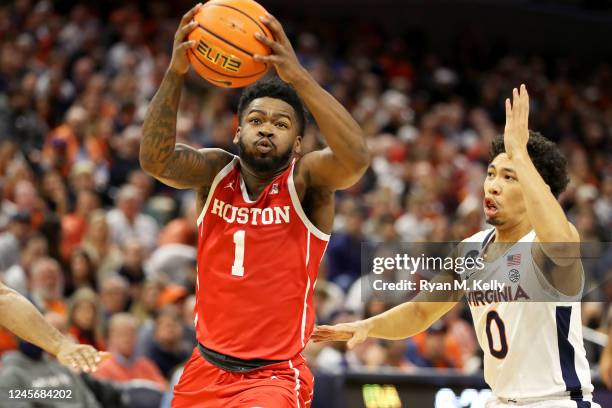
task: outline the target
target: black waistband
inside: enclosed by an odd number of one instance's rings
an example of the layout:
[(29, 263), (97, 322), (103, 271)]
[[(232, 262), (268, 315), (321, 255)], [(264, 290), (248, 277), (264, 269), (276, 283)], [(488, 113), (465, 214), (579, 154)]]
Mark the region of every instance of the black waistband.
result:
[(226, 355), (207, 348), (198, 342), (198, 349), (202, 357), (210, 363), (224, 370), (235, 372), (245, 372), (252, 371), (265, 366), (285, 361), (283, 360), (271, 360), (259, 359), (245, 360)]

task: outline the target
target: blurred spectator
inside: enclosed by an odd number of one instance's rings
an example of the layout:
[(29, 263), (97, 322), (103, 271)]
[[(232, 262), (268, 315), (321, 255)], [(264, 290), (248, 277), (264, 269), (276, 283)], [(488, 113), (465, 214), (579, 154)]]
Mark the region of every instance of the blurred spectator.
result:
[(137, 188), (131, 185), (125, 185), (118, 191), (116, 202), (116, 208), (110, 211), (107, 216), (111, 239), (114, 244), (121, 247), (130, 237), (138, 240), (144, 245), (147, 250), (151, 250), (155, 247), (158, 228), (154, 219), (150, 216), (141, 213), (142, 200), (141, 193)]
[(443, 320), (447, 327), (449, 336), (455, 340), (460, 351), (462, 364), (465, 372), (472, 372), (481, 368), (481, 363), (480, 359), (475, 357), (479, 350), (479, 346), (476, 339), (473, 327), (469, 322), (461, 318), (461, 313), (467, 308), (461, 301), (457, 305), (444, 315)]
[[(595, 212), (603, 227), (608, 229), (609, 234), (612, 227), (612, 175), (607, 175), (602, 182), (601, 189), (601, 193), (599, 197), (595, 202), (593, 207)], [(606, 237), (609, 242), (610, 236)]]
[(184, 340), (184, 329), (181, 323), (179, 310), (175, 306), (171, 305), (162, 309), (155, 319), (154, 335), (150, 343), (146, 348), (145, 355), (153, 360), (163, 374), (165, 378), (170, 378), (174, 369), (183, 362), (191, 355), (192, 349)]
[(64, 215), (61, 220), (62, 234), (61, 252), (62, 256), (65, 260), (69, 259), (74, 249), (80, 245), (86, 232), (88, 218), (100, 205), (98, 196), (93, 190), (80, 190), (77, 194), (74, 212)]
[(60, 174), (56, 171), (50, 171), (44, 174), (42, 182), (42, 199), (45, 200), (47, 208), (57, 216), (61, 217), (65, 216), (68, 211), (69, 203), (69, 199), (66, 187)]
[(607, 333), (608, 337), (608, 342), (606, 346), (602, 352), (601, 357), (599, 363), (599, 372), (601, 379), (604, 384), (608, 389), (612, 390), (612, 341), (609, 340), (612, 339), (612, 325), (610, 325)]
[(140, 168), (139, 159), (138, 159), (141, 135), (141, 130), (139, 126), (134, 125), (124, 129), (122, 136), (113, 139), (114, 146), (112, 160), (113, 165), (110, 170), (109, 179), (110, 186), (115, 187), (123, 186), (127, 181), (128, 176), (131, 172)]
[(351, 284), (361, 276), (361, 257), (362, 243), (367, 242), (367, 238), (362, 234), (363, 216), (360, 210), (354, 209), (346, 216), (346, 222), (342, 231), (334, 232), (331, 238), (327, 249), (326, 256), (328, 267), (328, 274), (327, 279), (341, 287), (344, 291), (348, 291)]
[(6, 285), (16, 290), (25, 296), (27, 296), (29, 281), (29, 276), (31, 276), (31, 268), (34, 262), (38, 259), (48, 255), (48, 247), (46, 238), (39, 234), (31, 236), (27, 241), (21, 252), (19, 262), (9, 267), (3, 274), (2, 279)]
[(386, 350), (386, 359), (383, 364), (386, 366), (393, 367), (399, 370), (408, 371), (415, 366), (411, 364), (406, 355), (407, 347), (407, 342), (403, 340), (399, 340), (397, 341), (388, 341), (384, 343)]
[(88, 344), (102, 350), (106, 348), (101, 334), (100, 315), (100, 308), (97, 294), (91, 288), (85, 287), (76, 291), (72, 297), (69, 314), (69, 332), (80, 344)]
[(143, 203), (147, 203), (147, 201), (152, 195), (154, 186), (153, 182), (153, 178), (140, 169), (132, 171), (129, 175), (128, 180), (128, 184), (134, 186), (140, 191), (140, 195)]
[(180, 244), (190, 246), (197, 246), (197, 218), (199, 214), (196, 214), (196, 209), (192, 201), (185, 201), (182, 210), (182, 217), (173, 219), (161, 230), (159, 236), (158, 243), (159, 247), (171, 244)]
[(100, 282), (118, 269), (122, 261), (121, 251), (111, 242), (110, 234), (104, 210), (97, 210), (88, 217), (88, 226), (81, 246), (90, 256), (93, 261), (97, 266), (97, 272), (98, 282)]
[(145, 281), (138, 297), (131, 307), (130, 312), (138, 319), (139, 325), (142, 325), (144, 322), (153, 317), (158, 307), (159, 299), (163, 286), (163, 284), (158, 280), (149, 280)]
[(124, 243), (123, 250), (123, 263), (118, 270), (118, 274), (127, 280), (130, 286), (130, 298), (135, 299), (139, 298), (140, 291), (145, 278), (143, 264), (146, 258), (145, 248), (143, 246), (137, 239), (129, 239)]
[(67, 316), (67, 307), (63, 297), (64, 287), (64, 280), (60, 265), (55, 259), (48, 257), (38, 258), (33, 264), (31, 272), (30, 296), (32, 301), (37, 307), (45, 312), (49, 311), (57, 313), (63, 316)]
[(102, 316), (105, 329), (106, 328), (107, 322), (113, 314), (125, 311), (128, 306), (129, 296), (129, 284), (126, 279), (118, 275), (110, 275), (101, 282), (100, 291), (100, 302), (102, 310)]
[(88, 112), (82, 107), (77, 105), (70, 108), (66, 114), (65, 123), (52, 130), (47, 137), (43, 149), (44, 167), (48, 170), (53, 169), (59, 171), (63, 177), (68, 177), (72, 166), (80, 155), (91, 153), (80, 151), (84, 148), (85, 136), (85, 129), (88, 119)]
[(99, 378), (111, 380), (118, 382), (126, 382), (132, 380), (147, 380), (152, 382), (158, 386), (161, 391), (167, 389), (167, 382), (157, 367), (148, 357), (136, 356), (135, 351), (137, 332), (137, 320), (131, 315), (127, 313), (114, 314), (109, 323), (108, 333), (108, 348), (112, 355), (111, 359), (101, 364), (99, 368), (94, 375)]
[(23, 211), (23, 213), (28, 213), (32, 214), (36, 210), (39, 203), (40, 196), (36, 188), (31, 181), (27, 180), (19, 180), (14, 187), (14, 202), (18, 211)]
[(182, 316), (182, 320), (184, 327), (184, 336), (186, 343), (190, 343), (192, 347), (196, 347), (197, 341), (195, 326), (195, 309), (196, 299), (195, 295), (190, 295), (183, 301)]
[(145, 354), (149, 353), (154, 344), (153, 340), (157, 326), (156, 320), (160, 310), (169, 309), (169, 313), (173, 311), (180, 314), (181, 319), (179, 322), (182, 327), (182, 338), (178, 341), (182, 343), (180, 347), (190, 351), (197, 344), (194, 319), (195, 319), (195, 296), (189, 296), (187, 291), (183, 286), (176, 284), (169, 284), (163, 285), (158, 281), (153, 280), (147, 283), (145, 296), (142, 300), (141, 309), (140, 307), (135, 311), (142, 320), (138, 336), (138, 343), (137, 348), (139, 352)]
[(463, 365), (461, 352), (454, 338), (448, 335), (448, 328), (443, 321), (437, 321), (426, 330), (407, 340), (408, 344), (406, 355), (411, 363), (420, 367), (450, 368), (461, 369)]
[(18, 83), (14, 83), (9, 88), (5, 98), (0, 104), (0, 140), (7, 139), (13, 141), (21, 146), (24, 153), (35, 155), (36, 151), (40, 151), (43, 145), (44, 135), (47, 129), (45, 123), (37, 113), (27, 95), (23, 92)]
[(359, 361), (361, 368), (364, 368), (369, 371), (374, 372), (378, 369), (384, 366), (388, 359), (387, 350), (382, 343), (373, 339), (369, 339), (362, 347), (356, 347), (355, 354), (359, 356), (360, 361)]
[(318, 279), (314, 292), (314, 305), (316, 320), (317, 324), (321, 325), (323, 324), (327, 324), (332, 315), (342, 308), (344, 301), (344, 292), (336, 285), (323, 279)]
[(407, 197), (406, 213), (399, 218), (396, 222), (396, 227), (400, 234), (403, 242), (412, 242), (426, 239), (433, 228), (432, 222), (427, 216), (427, 212), (426, 208), (427, 204), (426, 198), (418, 195), (411, 195)]
[[(75, 193), (77, 202), (75, 210), (75, 215), (82, 214), (79, 210), (83, 209), (78, 202), (78, 196), (81, 191), (85, 191), (96, 192), (97, 199), (101, 197), (98, 195), (100, 182), (96, 181), (95, 164), (89, 161), (78, 161), (72, 168), (69, 181), (70, 190), (74, 195)], [(90, 202), (86, 202), (85, 204), (90, 204)], [(74, 197), (72, 197), (73, 201)]]
[(98, 283), (96, 273), (96, 266), (87, 252), (79, 248), (73, 251), (69, 263), (69, 275), (68, 275), (65, 287), (65, 296), (70, 296), (80, 288), (85, 287), (95, 290), (97, 289)]
[(169, 244), (158, 247), (151, 255), (145, 267), (147, 276), (157, 279), (174, 282), (189, 287), (195, 287), (196, 249), (192, 246), (180, 244)]
[(4, 271), (19, 261), (19, 257), (20, 249), (31, 233), (31, 220), (29, 212), (20, 211), (12, 215), (9, 222), (7, 231), (1, 234), (0, 235), (0, 270)]

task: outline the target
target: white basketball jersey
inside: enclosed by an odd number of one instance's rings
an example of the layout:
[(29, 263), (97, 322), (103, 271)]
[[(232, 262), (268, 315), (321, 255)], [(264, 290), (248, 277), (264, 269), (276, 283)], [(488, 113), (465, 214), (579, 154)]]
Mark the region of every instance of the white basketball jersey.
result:
[[(587, 405), (593, 390), (588, 363), (583, 343), (580, 302), (558, 292), (545, 278), (532, 258), (531, 248), (535, 238), (533, 230), (492, 263), (485, 262), (483, 269), (461, 275), (466, 282), (466, 297), (470, 307), (478, 340), (484, 354), (484, 373), (487, 384), (491, 387), (494, 397), (512, 401), (565, 398), (575, 400), (579, 408)], [(494, 229), (482, 231), (463, 241), (460, 249), (463, 256), (470, 252), (473, 257), (476, 249), (481, 257), (484, 249), (494, 238)], [(493, 288), (479, 287), (478, 282), (501, 285)]]

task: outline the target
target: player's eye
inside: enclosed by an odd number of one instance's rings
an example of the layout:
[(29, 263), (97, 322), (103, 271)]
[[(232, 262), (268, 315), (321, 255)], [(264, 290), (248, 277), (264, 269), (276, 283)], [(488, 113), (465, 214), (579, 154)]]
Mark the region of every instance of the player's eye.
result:
[(504, 178), (507, 180), (515, 180), (515, 177), (514, 177), (510, 175), (506, 175)]
[(261, 124), (261, 120), (258, 118), (251, 118), (249, 121), (249, 123), (256, 125)]
[(282, 128), (286, 128), (284, 129), (288, 128), (288, 125), (285, 123), (281, 122), (277, 122), (276, 125), (277, 127)]
[(494, 176), (494, 173), (492, 171), (488, 171), (487, 173), (487, 177), (490, 178)]

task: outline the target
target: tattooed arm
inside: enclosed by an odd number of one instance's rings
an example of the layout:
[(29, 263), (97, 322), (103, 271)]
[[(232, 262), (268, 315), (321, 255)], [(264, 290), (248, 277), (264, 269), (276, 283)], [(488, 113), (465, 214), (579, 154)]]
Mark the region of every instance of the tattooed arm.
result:
[(164, 78), (161, 85), (150, 104), (146, 113), (143, 126), (143, 136), (140, 148), (140, 164), (144, 171), (167, 185), (177, 188), (197, 188), (210, 184), (216, 173), (231, 159), (231, 155), (220, 149), (205, 149), (197, 150), (187, 145), (176, 142), (176, 119), (183, 81), (183, 77), (169, 68)]
[(230, 154), (220, 149), (204, 149), (198, 150), (183, 144), (176, 144), (176, 126), (177, 114), (184, 77), (190, 67), (186, 54), (188, 49), (195, 45), (195, 41), (184, 41), (188, 33), (197, 25), (192, 19), (200, 6), (199, 3), (183, 16), (175, 36), (172, 60), (159, 88), (152, 100), (145, 116), (143, 127), (143, 136), (140, 148), (140, 164), (144, 171), (167, 185), (177, 188), (201, 188), (211, 183), (215, 175), (232, 158)]

